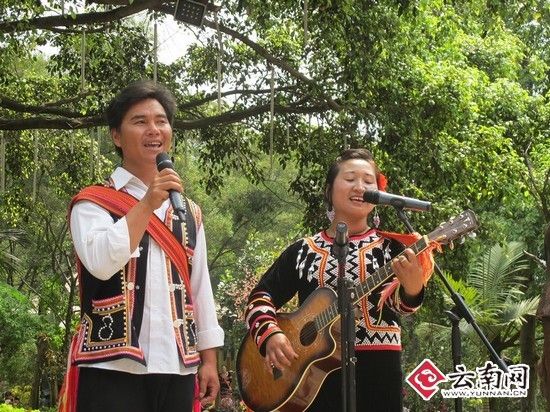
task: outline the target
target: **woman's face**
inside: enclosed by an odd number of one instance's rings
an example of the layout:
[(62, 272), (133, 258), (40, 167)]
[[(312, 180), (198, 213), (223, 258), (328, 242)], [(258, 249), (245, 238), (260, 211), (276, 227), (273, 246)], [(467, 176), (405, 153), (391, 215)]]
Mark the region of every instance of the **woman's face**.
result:
[(362, 159), (351, 159), (345, 161), (340, 164), (338, 173), (332, 186), (331, 195), (332, 203), (335, 214), (335, 219), (344, 220), (351, 224), (354, 220), (365, 219), (375, 206), (363, 201), (363, 195), (366, 190), (378, 190), (375, 168), (372, 163)]

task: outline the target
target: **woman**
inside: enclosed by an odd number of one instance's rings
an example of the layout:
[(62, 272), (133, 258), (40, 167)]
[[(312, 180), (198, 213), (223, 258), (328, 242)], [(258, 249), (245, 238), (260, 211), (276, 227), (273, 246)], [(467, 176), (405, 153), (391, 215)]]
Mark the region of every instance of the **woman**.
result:
[[(317, 287), (328, 287), (337, 290), (337, 259), (330, 255), (337, 223), (343, 222), (347, 224), (349, 236), (349, 249), (346, 266), (346, 276), (351, 277), (355, 283), (362, 281), (380, 267), (390, 263), (397, 279), (387, 283), (360, 300), (358, 304), (361, 315), (356, 327), (355, 347), (357, 359), (356, 370), (357, 411), (402, 411), (402, 396), (401, 345), (398, 315), (406, 315), (415, 312), (423, 302), (424, 284), (433, 269), (430, 254), (417, 256), (397, 240), (408, 236), (385, 233), (369, 227), (368, 218), (375, 206), (363, 201), (363, 193), (367, 190), (385, 190), (386, 179), (378, 169), (371, 153), (365, 149), (350, 149), (343, 152), (329, 169), (326, 180), (325, 199), (331, 220), (329, 227), (313, 236), (301, 239), (288, 247), (263, 276), (250, 295), (246, 313), (246, 320), (251, 334), (265, 360), (266, 367), (273, 367), (284, 371), (297, 356), (292, 344), (277, 326), (275, 311), (297, 294), (300, 306)], [(341, 409), (340, 369), (328, 375), (315, 399), (306, 411), (336, 411)]]

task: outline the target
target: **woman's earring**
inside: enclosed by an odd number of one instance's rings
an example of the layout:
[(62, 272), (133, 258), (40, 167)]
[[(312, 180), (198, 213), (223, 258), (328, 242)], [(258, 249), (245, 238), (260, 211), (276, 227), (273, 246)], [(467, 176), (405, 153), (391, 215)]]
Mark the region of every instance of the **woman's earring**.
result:
[(332, 203), (331, 192), (327, 189), (325, 193), (325, 203), (327, 208), (326, 213), (327, 219), (331, 222), (334, 220), (335, 216), (335, 212)]
[(329, 208), (331, 209), (327, 209), (326, 214), (327, 217), (330, 222), (334, 221), (335, 213), (332, 207)]
[(377, 210), (375, 206), (374, 212), (373, 221), (373, 223), (375, 228), (377, 229), (379, 227), (380, 223), (380, 218)]

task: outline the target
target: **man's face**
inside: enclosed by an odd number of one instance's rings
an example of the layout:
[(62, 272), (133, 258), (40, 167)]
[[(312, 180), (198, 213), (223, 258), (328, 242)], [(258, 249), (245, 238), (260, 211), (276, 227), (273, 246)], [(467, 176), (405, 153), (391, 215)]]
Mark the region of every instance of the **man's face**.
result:
[(146, 99), (135, 104), (128, 110), (123, 118), (119, 129), (112, 129), (111, 133), (114, 144), (122, 149), (123, 157), (123, 164), (125, 168), (132, 172), (138, 171), (145, 167), (156, 166), (156, 157), (158, 153), (170, 151), (172, 136), (172, 130), (164, 109), (162, 105), (155, 99)]

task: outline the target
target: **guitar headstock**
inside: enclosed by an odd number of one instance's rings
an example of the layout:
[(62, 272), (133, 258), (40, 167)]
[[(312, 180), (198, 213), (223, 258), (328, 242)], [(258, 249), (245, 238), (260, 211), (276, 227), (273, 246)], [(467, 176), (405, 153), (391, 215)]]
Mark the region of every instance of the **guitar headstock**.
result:
[(442, 224), (432, 232), (427, 235), (429, 239), (437, 242), (441, 244), (447, 244), (451, 243), (455, 240), (462, 237), (478, 228), (478, 221), (474, 212), (468, 209), (464, 211), (459, 215)]

